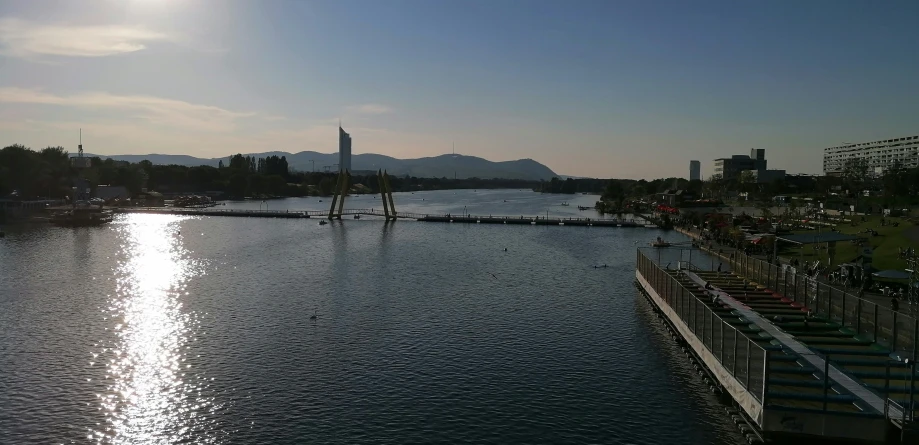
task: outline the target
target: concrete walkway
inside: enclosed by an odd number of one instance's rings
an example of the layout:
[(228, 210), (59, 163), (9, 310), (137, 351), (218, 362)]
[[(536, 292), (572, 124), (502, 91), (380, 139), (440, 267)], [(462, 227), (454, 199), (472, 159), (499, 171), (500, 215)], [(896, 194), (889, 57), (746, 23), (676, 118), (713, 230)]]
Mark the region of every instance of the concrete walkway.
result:
[[(758, 313), (732, 297), (727, 293), (715, 287), (711, 292), (716, 293), (723, 302), (738, 312), (745, 318), (780, 342), (783, 347), (793, 351), (821, 372), (826, 368), (826, 361), (808, 347), (777, 327)], [(842, 372), (835, 365), (830, 364), (828, 368), (830, 378), (834, 384), (842, 387), (863, 402), (865, 406), (869, 406), (882, 415), (885, 411), (885, 400), (866, 388), (859, 382)], [(706, 281), (694, 273), (684, 270), (683, 273), (701, 287), (705, 287)], [(902, 412), (891, 405), (888, 409), (888, 415), (894, 418), (901, 418)]]

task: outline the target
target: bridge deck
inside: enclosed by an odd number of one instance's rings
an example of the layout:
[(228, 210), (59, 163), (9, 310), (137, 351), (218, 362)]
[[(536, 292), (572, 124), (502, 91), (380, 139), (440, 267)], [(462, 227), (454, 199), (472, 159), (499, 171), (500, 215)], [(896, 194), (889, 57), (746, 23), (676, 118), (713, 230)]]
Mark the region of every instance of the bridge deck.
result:
[[(441, 214), (427, 214), (407, 212), (396, 212), (396, 218), (415, 220), (425, 222), (443, 222), (493, 224), (554, 225), (617, 227), (657, 227), (642, 220), (608, 218), (548, 218), (540, 216), (506, 216), (490, 215), (486, 216)], [(203, 208), (152, 207), (138, 207), (136, 208), (115, 208), (114, 211), (121, 213), (136, 213), (169, 214), (200, 216), (252, 217), (271, 218), (286, 218), (295, 219), (306, 218), (327, 217), (329, 212), (322, 210), (247, 210)], [(341, 214), (345, 216), (355, 215), (362, 216), (385, 217), (385, 213), (378, 209), (344, 209)]]

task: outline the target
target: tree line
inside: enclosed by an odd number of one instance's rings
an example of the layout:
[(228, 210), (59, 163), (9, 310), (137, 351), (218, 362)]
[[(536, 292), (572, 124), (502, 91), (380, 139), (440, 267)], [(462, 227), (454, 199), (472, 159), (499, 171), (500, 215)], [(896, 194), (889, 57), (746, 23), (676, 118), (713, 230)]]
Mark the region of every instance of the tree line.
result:
[[(75, 177), (86, 178), (94, 190), (99, 185), (124, 186), (133, 196), (145, 189), (170, 194), (202, 194), (208, 192), (217, 192), (231, 198), (270, 196), (327, 196), (332, 194), (338, 179), (338, 173), (318, 172), (303, 172), (290, 169), (285, 157), (272, 156), (259, 158), (237, 154), (231, 157), (226, 164), (221, 160), (217, 167), (205, 166), (155, 165), (147, 160), (134, 163), (92, 157), (88, 168), (78, 170), (71, 166), (69, 153), (61, 147), (50, 147), (36, 151), (19, 144), (0, 149), (0, 197), (12, 196), (24, 199), (46, 198), (61, 199), (71, 195)], [(450, 189), (507, 188), (530, 189), (538, 185), (539, 181), (469, 178), (465, 179), (404, 177), (390, 176), (390, 184), (395, 192)], [(354, 190), (370, 193), (379, 193), (379, 184), (375, 173), (365, 175), (356, 174), (350, 179)]]

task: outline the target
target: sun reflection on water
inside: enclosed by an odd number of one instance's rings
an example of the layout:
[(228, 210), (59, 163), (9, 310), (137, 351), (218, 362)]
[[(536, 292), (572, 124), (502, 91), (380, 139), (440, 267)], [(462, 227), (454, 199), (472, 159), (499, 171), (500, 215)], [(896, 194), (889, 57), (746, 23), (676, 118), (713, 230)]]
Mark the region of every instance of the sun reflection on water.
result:
[(179, 230), (180, 218), (151, 215), (130, 215), (117, 227), (123, 240), (118, 264), (116, 292), (105, 311), (115, 335), (115, 343), (104, 348), (102, 354), (106, 359), (106, 393), (97, 395), (106, 416), (106, 425), (89, 436), (99, 444), (171, 444), (191, 440), (196, 443), (216, 443), (209, 433), (214, 404), (212, 399), (202, 396), (202, 390), (208, 386), (187, 360), (187, 350), (194, 335), (196, 322), (194, 315), (182, 309), (182, 299), (187, 297), (186, 287), (189, 279), (202, 273), (204, 268), (182, 245)]

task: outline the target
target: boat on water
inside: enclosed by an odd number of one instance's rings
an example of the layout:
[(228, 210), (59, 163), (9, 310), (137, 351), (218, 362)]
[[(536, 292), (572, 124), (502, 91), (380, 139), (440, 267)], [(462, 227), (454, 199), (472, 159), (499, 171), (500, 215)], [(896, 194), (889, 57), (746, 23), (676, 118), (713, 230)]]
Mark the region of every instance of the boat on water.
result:
[(568, 202), (564, 202), (560, 205), (565, 206), (569, 206), (569, 203)]
[(669, 247), (671, 246), (671, 243), (664, 241), (661, 237), (657, 237), (656, 241), (652, 242), (651, 246), (656, 248)]
[(328, 224), (328, 222), (324, 220), (320, 220), (319, 223), (319, 225), (324, 225)]
[(591, 207), (583, 206), (578, 206), (578, 210), (583, 211), (587, 210), (591, 210), (592, 209)]
[(111, 210), (105, 210), (102, 206), (78, 205), (70, 209), (57, 212), (51, 215), (50, 221), (57, 225), (67, 227), (83, 227), (100, 226), (111, 222), (113, 218), (113, 214)]

